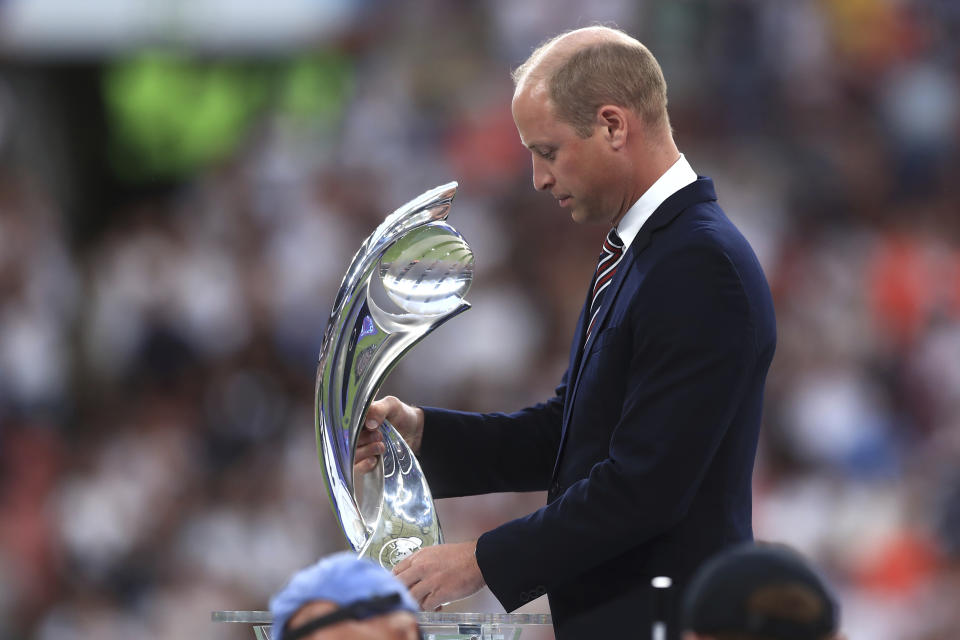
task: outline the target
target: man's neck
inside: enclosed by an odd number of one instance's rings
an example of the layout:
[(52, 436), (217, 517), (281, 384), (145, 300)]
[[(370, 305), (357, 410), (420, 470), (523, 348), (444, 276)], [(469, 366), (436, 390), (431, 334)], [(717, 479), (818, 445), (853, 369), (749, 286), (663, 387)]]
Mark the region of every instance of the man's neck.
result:
[(635, 164), (637, 179), (635, 183), (636, 187), (633, 202), (640, 198), (668, 169), (673, 166), (680, 157), (680, 152), (670, 136), (666, 141), (656, 144), (652, 144), (641, 159)]
[(612, 221), (613, 226), (617, 225), (632, 205), (644, 195), (649, 189), (680, 157), (680, 153), (671, 135), (667, 134), (662, 140), (644, 140), (642, 145), (632, 155), (631, 171), (632, 175), (631, 186), (627, 194), (621, 210)]

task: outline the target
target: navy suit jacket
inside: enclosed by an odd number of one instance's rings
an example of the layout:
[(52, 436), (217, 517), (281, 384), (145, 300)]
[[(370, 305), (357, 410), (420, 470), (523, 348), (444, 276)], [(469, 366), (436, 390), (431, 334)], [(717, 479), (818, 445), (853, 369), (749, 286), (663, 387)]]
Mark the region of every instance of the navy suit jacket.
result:
[(644, 224), (626, 253), (604, 297), (595, 328), (582, 350), (586, 312), (581, 314), (567, 369), (553, 399), (512, 414), (477, 414), (427, 408), (420, 459), (435, 498), (502, 491), (548, 490), (546, 506), (481, 535), (477, 543), (477, 559), (487, 585), (508, 612), (547, 592), (558, 638), (640, 637), (649, 632), (653, 577), (663, 575), (674, 579), (668, 611), (670, 637), (678, 637), (677, 611), (683, 588), (702, 561), (727, 546), (751, 539), (751, 478), (760, 425), (764, 382), (775, 348), (775, 318), (770, 291), (753, 250), (717, 204), (712, 181), (702, 177), (669, 197)]

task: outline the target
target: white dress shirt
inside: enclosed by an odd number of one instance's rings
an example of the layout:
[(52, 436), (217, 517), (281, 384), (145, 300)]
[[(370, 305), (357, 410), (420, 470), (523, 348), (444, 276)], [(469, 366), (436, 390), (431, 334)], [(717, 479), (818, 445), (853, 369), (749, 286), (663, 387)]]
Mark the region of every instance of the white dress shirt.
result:
[(625, 253), (642, 226), (662, 203), (672, 195), (684, 187), (696, 181), (697, 176), (682, 153), (678, 160), (651, 185), (647, 191), (629, 209), (617, 225), (617, 232), (624, 245)]

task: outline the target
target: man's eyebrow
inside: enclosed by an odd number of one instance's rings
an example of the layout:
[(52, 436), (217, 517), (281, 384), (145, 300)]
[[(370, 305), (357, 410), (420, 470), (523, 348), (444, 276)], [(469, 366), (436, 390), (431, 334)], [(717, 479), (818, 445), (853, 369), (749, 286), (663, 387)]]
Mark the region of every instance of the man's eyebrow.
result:
[(547, 143), (537, 142), (532, 142), (525, 145), (529, 150), (537, 151), (538, 147), (544, 149), (551, 149), (556, 148), (552, 145)]

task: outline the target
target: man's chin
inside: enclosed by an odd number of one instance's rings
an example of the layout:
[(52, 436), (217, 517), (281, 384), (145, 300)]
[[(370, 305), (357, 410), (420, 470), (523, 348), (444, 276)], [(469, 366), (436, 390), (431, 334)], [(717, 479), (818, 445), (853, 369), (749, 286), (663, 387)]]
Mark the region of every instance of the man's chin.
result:
[(578, 207), (573, 207), (570, 212), (571, 219), (578, 224), (588, 224), (597, 221), (592, 218), (589, 211), (585, 211)]

